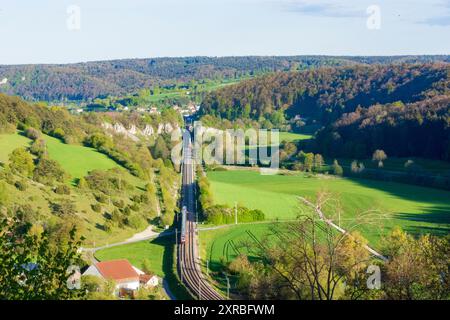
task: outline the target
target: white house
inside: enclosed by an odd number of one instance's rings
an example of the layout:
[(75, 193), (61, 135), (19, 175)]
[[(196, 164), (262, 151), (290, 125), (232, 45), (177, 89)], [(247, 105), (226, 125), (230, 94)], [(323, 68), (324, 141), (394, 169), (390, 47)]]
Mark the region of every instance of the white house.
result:
[(138, 273), (128, 260), (122, 259), (124, 260), (116, 260), (100, 262), (90, 266), (82, 275), (90, 275), (99, 277), (103, 278), (107, 280), (113, 280), (116, 284), (116, 289), (120, 291), (121, 289), (132, 290), (138, 290), (140, 285), (140, 277)]
[(159, 279), (157, 276), (152, 274), (148, 275), (147, 274), (143, 274), (141, 275), (140, 276), (140, 285), (146, 287), (155, 287), (159, 285)]
[(99, 277), (108, 280), (113, 280), (116, 284), (116, 292), (121, 296), (133, 293), (141, 287), (154, 287), (159, 285), (159, 278), (155, 275), (151, 274), (149, 275), (134, 266), (126, 259), (116, 260), (100, 262), (90, 266), (82, 275), (90, 275)]

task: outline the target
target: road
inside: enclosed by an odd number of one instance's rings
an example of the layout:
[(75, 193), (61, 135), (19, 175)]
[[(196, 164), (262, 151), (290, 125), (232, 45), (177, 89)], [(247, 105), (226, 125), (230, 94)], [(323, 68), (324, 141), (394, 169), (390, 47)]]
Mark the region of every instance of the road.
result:
[(185, 242), (178, 245), (178, 268), (181, 279), (193, 295), (200, 300), (222, 300), (225, 298), (214, 290), (206, 280), (201, 270), (200, 263), (200, 259), (198, 249), (198, 232), (197, 228), (198, 222), (195, 201), (195, 166), (192, 154), (192, 145), (190, 136), (185, 135), (183, 142), (182, 184), (182, 198), (181, 205), (187, 207), (186, 235)]

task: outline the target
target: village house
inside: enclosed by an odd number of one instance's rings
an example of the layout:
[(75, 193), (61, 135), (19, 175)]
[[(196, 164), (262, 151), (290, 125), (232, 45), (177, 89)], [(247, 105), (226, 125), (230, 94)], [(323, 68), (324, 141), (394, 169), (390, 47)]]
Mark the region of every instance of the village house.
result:
[(113, 280), (116, 284), (116, 293), (120, 296), (131, 295), (141, 287), (156, 287), (159, 283), (159, 278), (154, 274), (149, 275), (134, 266), (126, 259), (116, 260), (99, 262), (92, 265), (82, 274), (84, 275), (90, 275), (99, 277), (108, 280)]

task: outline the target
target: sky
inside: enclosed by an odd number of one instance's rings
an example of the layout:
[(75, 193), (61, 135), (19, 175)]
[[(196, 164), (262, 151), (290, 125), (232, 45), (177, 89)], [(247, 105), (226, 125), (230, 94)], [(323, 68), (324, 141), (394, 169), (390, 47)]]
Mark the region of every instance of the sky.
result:
[(0, 64), (57, 63), (68, 63), (101, 60), (171, 56), (303, 55), (395, 55), (418, 54), (450, 54), (450, 0), (192, 0), (0, 0)]

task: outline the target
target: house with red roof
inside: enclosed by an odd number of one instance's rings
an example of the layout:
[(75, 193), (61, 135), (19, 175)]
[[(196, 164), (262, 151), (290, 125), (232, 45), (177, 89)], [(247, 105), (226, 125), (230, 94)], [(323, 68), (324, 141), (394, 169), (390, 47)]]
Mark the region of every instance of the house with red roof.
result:
[(115, 260), (99, 262), (92, 265), (82, 274), (85, 275), (90, 275), (99, 277), (108, 280), (113, 280), (116, 284), (116, 289), (119, 293), (121, 297), (124, 292), (131, 293), (137, 290), (142, 286), (154, 286), (158, 285), (159, 281), (158, 277), (155, 275), (148, 275), (134, 266), (126, 259), (122, 259), (120, 260)]

